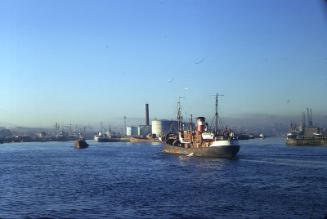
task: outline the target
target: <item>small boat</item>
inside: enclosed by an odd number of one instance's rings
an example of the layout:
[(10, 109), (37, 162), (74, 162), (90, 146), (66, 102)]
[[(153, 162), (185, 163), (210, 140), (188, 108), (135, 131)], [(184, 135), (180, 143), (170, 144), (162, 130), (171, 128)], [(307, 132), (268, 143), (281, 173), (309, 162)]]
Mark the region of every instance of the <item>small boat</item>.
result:
[(178, 113), (179, 133), (169, 133), (165, 138), (163, 142), (164, 143), (163, 152), (167, 153), (174, 154), (184, 155), (190, 157), (194, 156), (197, 157), (228, 158), (234, 158), (240, 150), (240, 145), (239, 147), (238, 141), (234, 134), (230, 129), (226, 129), (222, 131), (218, 129), (218, 93), (216, 96), (216, 104), (215, 127), (215, 131), (209, 131), (204, 117), (198, 117), (196, 120), (196, 129), (194, 132), (192, 129), (192, 116), (191, 119), (190, 126), (190, 130), (186, 131), (183, 130), (184, 125), (182, 123), (181, 117), (181, 113), (180, 100), (178, 103)]
[(89, 146), (85, 139), (83, 138), (79, 138), (79, 139), (75, 141), (75, 148), (79, 149), (83, 149), (88, 147)]
[(110, 142), (119, 142), (124, 141), (119, 137), (115, 137), (109, 134), (103, 133), (102, 132), (98, 132), (94, 137), (94, 141), (101, 143)]

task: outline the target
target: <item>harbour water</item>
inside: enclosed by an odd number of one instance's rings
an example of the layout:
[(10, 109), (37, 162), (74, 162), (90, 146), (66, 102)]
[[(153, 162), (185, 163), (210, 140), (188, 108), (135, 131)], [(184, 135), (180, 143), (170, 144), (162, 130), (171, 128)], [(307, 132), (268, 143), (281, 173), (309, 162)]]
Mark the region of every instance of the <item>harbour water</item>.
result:
[(199, 158), (169, 155), (162, 153), (160, 144), (96, 143), (89, 141), (90, 148), (82, 150), (74, 149), (73, 142), (29, 143), (0, 144), (0, 218), (176, 218), (323, 218), (327, 213), (327, 147), (286, 147), (282, 138), (270, 138), (263, 140), (241, 141), (241, 151), (235, 160)]

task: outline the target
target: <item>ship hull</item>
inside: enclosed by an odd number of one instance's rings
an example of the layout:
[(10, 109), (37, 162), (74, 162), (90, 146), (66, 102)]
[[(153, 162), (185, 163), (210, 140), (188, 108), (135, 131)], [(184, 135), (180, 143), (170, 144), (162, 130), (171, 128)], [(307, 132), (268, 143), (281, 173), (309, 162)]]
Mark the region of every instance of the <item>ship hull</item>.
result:
[(199, 157), (220, 158), (234, 158), (240, 150), (240, 146), (238, 145), (222, 146), (216, 147), (212, 147), (192, 148), (185, 148), (177, 146), (173, 146), (165, 144), (163, 148), (163, 152), (171, 154), (184, 155), (188, 155), (192, 154), (194, 156)]
[(122, 141), (118, 138), (97, 138), (97, 136), (94, 140), (99, 143), (115, 142), (119, 142)]
[(327, 146), (327, 138), (314, 138), (300, 139), (296, 139), (290, 138), (286, 140), (286, 144), (288, 145), (295, 146)]

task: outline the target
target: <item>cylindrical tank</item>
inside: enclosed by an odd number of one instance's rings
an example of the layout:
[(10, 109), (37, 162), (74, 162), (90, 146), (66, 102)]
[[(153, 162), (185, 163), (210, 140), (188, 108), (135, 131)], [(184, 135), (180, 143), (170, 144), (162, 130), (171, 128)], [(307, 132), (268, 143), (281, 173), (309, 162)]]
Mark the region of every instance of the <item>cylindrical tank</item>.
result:
[(205, 131), (205, 117), (198, 117), (196, 120), (197, 132), (202, 133)]
[(177, 121), (163, 120), (153, 120), (152, 123), (152, 134), (154, 134), (158, 137), (161, 137), (166, 135), (171, 132), (177, 133), (178, 122)]
[(154, 134), (158, 137), (161, 137), (162, 135), (162, 121), (160, 120), (153, 120), (152, 123), (152, 134)]

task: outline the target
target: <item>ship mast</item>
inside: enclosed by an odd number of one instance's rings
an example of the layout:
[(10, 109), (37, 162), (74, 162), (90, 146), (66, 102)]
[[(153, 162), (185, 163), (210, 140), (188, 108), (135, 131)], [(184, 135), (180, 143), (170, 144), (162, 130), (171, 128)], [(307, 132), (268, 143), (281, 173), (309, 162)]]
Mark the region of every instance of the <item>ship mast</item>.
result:
[(178, 130), (180, 133), (183, 129), (183, 123), (182, 125), (183, 121), (182, 113), (181, 104), (181, 99), (184, 98), (179, 96), (178, 98), (177, 109), (177, 116), (178, 126)]
[(215, 130), (215, 135), (219, 134), (218, 133), (219, 123), (219, 118), (218, 107), (219, 97), (225, 96), (223, 95), (219, 95), (219, 93), (216, 93), (215, 98), (216, 102), (215, 100), (215, 128), (214, 132)]

